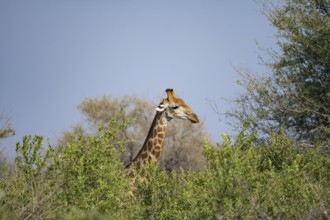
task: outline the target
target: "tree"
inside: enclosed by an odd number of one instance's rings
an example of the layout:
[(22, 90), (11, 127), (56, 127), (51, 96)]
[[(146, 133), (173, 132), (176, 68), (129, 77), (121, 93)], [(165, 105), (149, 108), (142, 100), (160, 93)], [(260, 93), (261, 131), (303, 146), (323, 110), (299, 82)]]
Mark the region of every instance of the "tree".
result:
[[(144, 100), (135, 96), (127, 96), (120, 98), (114, 98), (110, 96), (105, 96), (98, 99), (88, 98), (81, 102), (78, 108), (86, 118), (87, 125), (77, 124), (73, 126), (73, 131), (65, 132), (63, 136), (58, 142), (63, 146), (72, 134), (85, 134), (96, 133), (100, 125), (106, 127), (113, 116), (123, 111), (123, 116), (122, 120), (129, 120), (130, 124), (119, 134), (118, 143), (125, 140), (130, 140), (126, 145), (126, 151), (122, 158), (123, 163), (126, 164), (132, 160), (141, 148), (146, 137), (155, 113), (155, 104), (147, 100)], [(189, 168), (193, 170), (198, 170), (202, 168), (205, 160), (202, 154), (203, 139), (207, 137), (207, 133), (203, 122), (193, 125), (184, 121), (176, 120), (169, 123), (166, 134), (166, 139), (160, 161), (160, 167), (168, 171), (175, 170), (182, 168)]]
[[(10, 117), (2, 113), (1, 115), (0, 113), (0, 139), (2, 138), (6, 138), (15, 135), (15, 131), (14, 129), (9, 122), (10, 121)], [(8, 163), (8, 161), (6, 159), (5, 155), (4, 155), (2, 150), (0, 150), (0, 164), (4, 163)]]
[(0, 129), (0, 138), (4, 138), (9, 137), (15, 135), (15, 131), (14, 128), (12, 128), (11, 124), (9, 124), (10, 117), (3, 115), (5, 114), (0, 114), (0, 122), (3, 124)]
[(251, 122), (251, 130), (258, 131), (261, 136), (266, 137), (270, 130), (277, 133), (283, 128), (289, 136), (305, 143), (312, 143), (323, 142), (329, 139), (330, 97), (330, 4), (328, 0), (284, 0), (282, 5), (278, 5), (274, 6), (269, 4), (264, 8), (264, 12), (273, 26), (278, 29), (277, 42), (281, 53), (276, 53), (273, 49), (269, 54), (272, 58), (271, 63), (265, 63), (271, 71), (271, 75), (260, 77), (248, 71), (239, 71), (242, 76), (240, 83), (246, 90), (246, 94), (243, 95), (236, 100), (236, 109), (232, 112), (228, 114), (236, 119), (241, 124), (245, 121)]

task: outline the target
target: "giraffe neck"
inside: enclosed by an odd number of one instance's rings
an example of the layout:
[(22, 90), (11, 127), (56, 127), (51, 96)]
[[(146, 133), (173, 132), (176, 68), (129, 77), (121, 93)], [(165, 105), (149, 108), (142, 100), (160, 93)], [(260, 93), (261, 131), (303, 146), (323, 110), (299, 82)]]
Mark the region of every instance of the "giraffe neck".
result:
[(167, 120), (166, 116), (165, 111), (163, 112), (157, 112), (154, 118), (150, 128), (149, 132), (145, 141), (142, 147), (135, 158), (126, 167), (127, 170), (130, 166), (130, 165), (134, 163), (137, 169), (138, 168), (139, 169), (142, 165), (148, 162), (156, 162), (158, 161), (163, 147), (167, 125), (168, 120)]

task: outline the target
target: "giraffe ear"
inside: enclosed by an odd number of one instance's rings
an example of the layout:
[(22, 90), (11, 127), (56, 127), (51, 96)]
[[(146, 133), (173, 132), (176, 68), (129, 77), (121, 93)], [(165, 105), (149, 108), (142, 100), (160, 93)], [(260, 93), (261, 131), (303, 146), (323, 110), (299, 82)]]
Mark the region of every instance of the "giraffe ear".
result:
[(161, 104), (154, 109), (158, 112), (163, 112), (165, 109), (165, 105)]

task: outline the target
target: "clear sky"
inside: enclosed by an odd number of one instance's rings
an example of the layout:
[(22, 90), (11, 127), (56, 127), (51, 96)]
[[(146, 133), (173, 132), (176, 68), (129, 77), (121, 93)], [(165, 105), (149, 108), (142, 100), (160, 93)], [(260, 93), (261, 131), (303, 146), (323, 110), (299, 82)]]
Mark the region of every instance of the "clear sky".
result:
[(243, 91), (234, 82), (239, 78), (233, 67), (245, 66), (254, 71), (263, 71), (264, 67), (260, 66), (257, 58), (259, 51), (256, 41), (264, 48), (274, 47), (275, 43), (274, 30), (260, 10), (260, 6), (253, 0), (118, 0), (48, 0), (34, 1), (0, 0), (0, 113), (11, 114), (11, 122), (16, 131), (16, 136), (1, 140), (0, 146), (3, 151), (9, 154), (14, 151), (16, 142), (21, 140), (24, 135), (37, 133), (46, 137), (52, 142), (66, 129), (84, 119), (76, 107), (85, 98), (94, 98), (109, 94), (120, 96), (133, 94), (149, 99), (157, 104), (165, 94), (165, 88), (174, 88), (178, 96), (183, 98), (200, 118), (205, 120), (207, 128), (217, 141), (222, 132), (232, 133), (232, 129), (224, 118), (220, 122), (218, 116), (213, 111), (206, 100), (211, 99), (217, 104), (220, 111), (224, 112), (231, 107), (220, 98), (234, 98)]

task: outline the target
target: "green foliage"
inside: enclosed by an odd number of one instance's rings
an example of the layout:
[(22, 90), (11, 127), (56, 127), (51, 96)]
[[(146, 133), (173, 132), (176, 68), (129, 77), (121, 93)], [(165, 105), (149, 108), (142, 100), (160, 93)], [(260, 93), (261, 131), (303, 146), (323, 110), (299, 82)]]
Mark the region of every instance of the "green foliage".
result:
[(119, 121), (121, 115), (110, 120), (109, 127), (106, 131), (101, 125), (98, 132), (98, 136), (87, 136), (79, 135), (72, 138), (65, 147), (60, 147), (58, 151), (61, 159), (59, 161), (60, 170), (65, 170), (59, 175), (63, 182), (61, 199), (66, 201), (68, 207), (74, 207), (83, 210), (91, 210), (96, 209), (102, 212), (112, 212), (121, 209), (127, 198), (126, 192), (129, 188), (128, 182), (123, 175), (123, 165), (120, 161), (119, 158), (122, 153), (122, 148), (116, 149), (124, 143), (116, 143), (116, 138), (119, 132), (127, 126), (127, 122)]
[(268, 138), (271, 126), (273, 132), (280, 132), (284, 128), (287, 134), (294, 139), (314, 145), (320, 142), (326, 142), (330, 136), (326, 131), (330, 126), (328, 119), (330, 118), (330, 82), (329, 78), (330, 70), (330, 4), (328, 0), (283, 0), (282, 3), (267, 4), (263, 11), (277, 31), (277, 44), (280, 52), (270, 50), (268, 55), (273, 59), (266, 64), (270, 71), (268, 76), (259, 77), (248, 71), (240, 71), (243, 79), (239, 82), (247, 92), (236, 100), (237, 108), (228, 114), (237, 119), (239, 125), (248, 120), (252, 121), (251, 129)]
[(55, 155), (54, 150), (50, 145), (45, 155), (42, 155), (41, 151), (43, 143), (43, 137), (36, 135), (35, 137), (25, 136), (22, 143), (17, 143), (16, 151), (18, 155), (15, 161), (15, 170), (11, 173), (7, 164), (3, 162), (1, 169), (0, 189), (4, 190), (2, 201), (3, 208), (10, 210), (19, 218), (25, 219), (41, 219), (45, 216), (54, 217), (54, 214), (60, 206), (57, 202), (56, 197), (59, 191), (59, 187), (57, 181), (53, 176), (54, 172), (48, 171), (48, 166), (51, 160)]
[[(330, 44), (329, 40), (330, 36), (330, 5), (329, 1), (324, 0), (302, 0), (292, 0), (287, 2), (288, 4), (269, 13), (270, 20), (279, 31), (279, 37), (282, 39), (279, 44), (283, 53), (272, 66), (274, 73), (275, 79), (279, 84), (290, 85), (294, 88), (292, 97), (295, 99), (287, 105), (291, 110), (291, 114), (287, 118), (289, 124), (290, 122), (295, 129), (301, 133), (302, 138), (307, 139), (325, 139), (324, 129), (330, 125), (328, 123), (330, 104), (329, 88), (330, 84), (329, 78), (330, 70), (329, 59), (330, 61)], [(305, 110), (305, 112), (292, 113), (293, 109)]]
[(123, 174), (123, 166), (118, 157), (123, 153), (121, 147), (124, 143), (115, 141), (118, 134), (127, 126), (128, 122), (121, 120), (122, 114), (120, 114), (110, 120), (108, 130), (100, 127), (97, 136), (91, 136), (87, 137), (79, 134), (72, 136), (66, 146), (61, 146), (56, 149), (49, 145), (43, 154), (43, 138), (37, 135), (35, 137), (27, 136), (23, 138), (23, 142), (16, 145), (17, 156), (15, 160), (15, 170), (10, 172), (9, 167), (6, 163), (2, 163), (1, 170), (0, 188), (1, 192), (1, 203), (0, 210), (4, 217), (14, 215), (16, 219), (35, 219), (56, 218), (63, 216), (66, 218), (76, 218), (77, 210), (81, 210), (79, 217), (94, 210), (101, 213), (113, 213), (113, 217), (120, 218), (127, 215), (123, 211), (127, 206), (129, 183)]
[(207, 162), (205, 168), (197, 172), (182, 170), (178, 173), (174, 171), (169, 175), (162, 171), (154, 163), (143, 168), (147, 181), (138, 183), (135, 201), (129, 197), (130, 179), (124, 175), (123, 164), (119, 161), (122, 151), (116, 137), (127, 125), (120, 114), (111, 120), (107, 129), (100, 127), (96, 136), (74, 135), (66, 145), (55, 149), (50, 146), (42, 154), (43, 138), (39, 136), (24, 138), (22, 143), (17, 144), (16, 168), (11, 172), (5, 162), (1, 168), (0, 191), (0, 213), (2, 218), (30, 219), (184, 219), (265, 219), (290, 219), (329, 218), (325, 211), (330, 207), (330, 158), (329, 151), (323, 151), (324, 148), (302, 148), (284, 134), (272, 133), (269, 141), (262, 144), (256, 141), (256, 135), (247, 135), (245, 129), (233, 140), (227, 135), (223, 133), (223, 145), (215, 147), (205, 141), (203, 151)]
[[(283, 53), (276, 58), (276, 62), (271, 65), (273, 76), (259, 79), (249, 74), (245, 75), (245, 85), (249, 93), (240, 100), (241, 108), (232, 114), (241, 122), (242, 130), (234, 140), (224, 133), (222, 146), (213, 146), (205, 140), (203, 150), (204, 156), (195, 156), (194, 161), (206, 160), (204, 169), (172, 171), (169, 175), (162, 171), (154, 163), (143, 168), (147, 181), (137, 183), (136, 199), (130, 199), (130, 179), (124, 175), (124, 167), (120, 159), (125, 145), (131, 138), (129, 134), (138, 130), (127, 127), (130, 123), (124, 118), (132, 118), (132, 115), (144, 115), (146, 103), (135, 100), (137, 107), (128, 113), (122, 112), (113, 117), (113, 113), (118, 111), (120, 101), (103, 99), (100, 103), (96, 100), (88, 100), (79, 107), (90, 117), (90, 122), (94, 127), (102, 122), (92, 135), (86, 135), (83, 129), (76, 129), (75, 133), (69, 134), (61, 146), (57, 148), (51, 146), (45, 147), (43, 136), (24, 136), (22, 143), (18, 143), (14, 170), (6, 160), (0, 164), (0, 219), (330, 219), (330, 178), (329, 77), (329, 2), (321, 0), (286, 0), (283, 6), (274, 8), (268, 12), (270, 20), (279, 30), (279, 45)], [(180, 133), (181, 136), (201, 138), (203, 133), (197, 130), (192, 133)], [(131, 99), (127, 99), (126, 105), (131, 104)], [(138, 132), (148, 129), (139, 127)], [(202, 149), (202, 144), (194, 145)], [(311, 141), (312, 145), (305, 144)]]
[(283, 135), (273, 134), (272, 138), (273, 142), (264, 146), (256, 146), (253, 141), (256, 137), (252, 135), (243, 137), (243, 134), (233, 145), (225, 134), (224, 145), (220, 148), (214, 148), (205, 142), (204, 151), (207, 161), (207, 166), (205, 170), (198, 173), (191, 173), (185, 172), (181, 174), (172, 173), (169, 177), (154, 169), (148, 169), (149, 181), (141, 185), (141, 192), (144, 218), (171, 219), (238, 218), (244, 219), (269, 218), (281, 218), (293, 219), (310, 218), (314, 216), (322, 217), (322, 211), (330, 205), (329, 200), (330, 193), (329, 189), (329, 157), (321, 154), (316, 150), (307, 150), (303, 152), (292, 144), (289, 138)]

